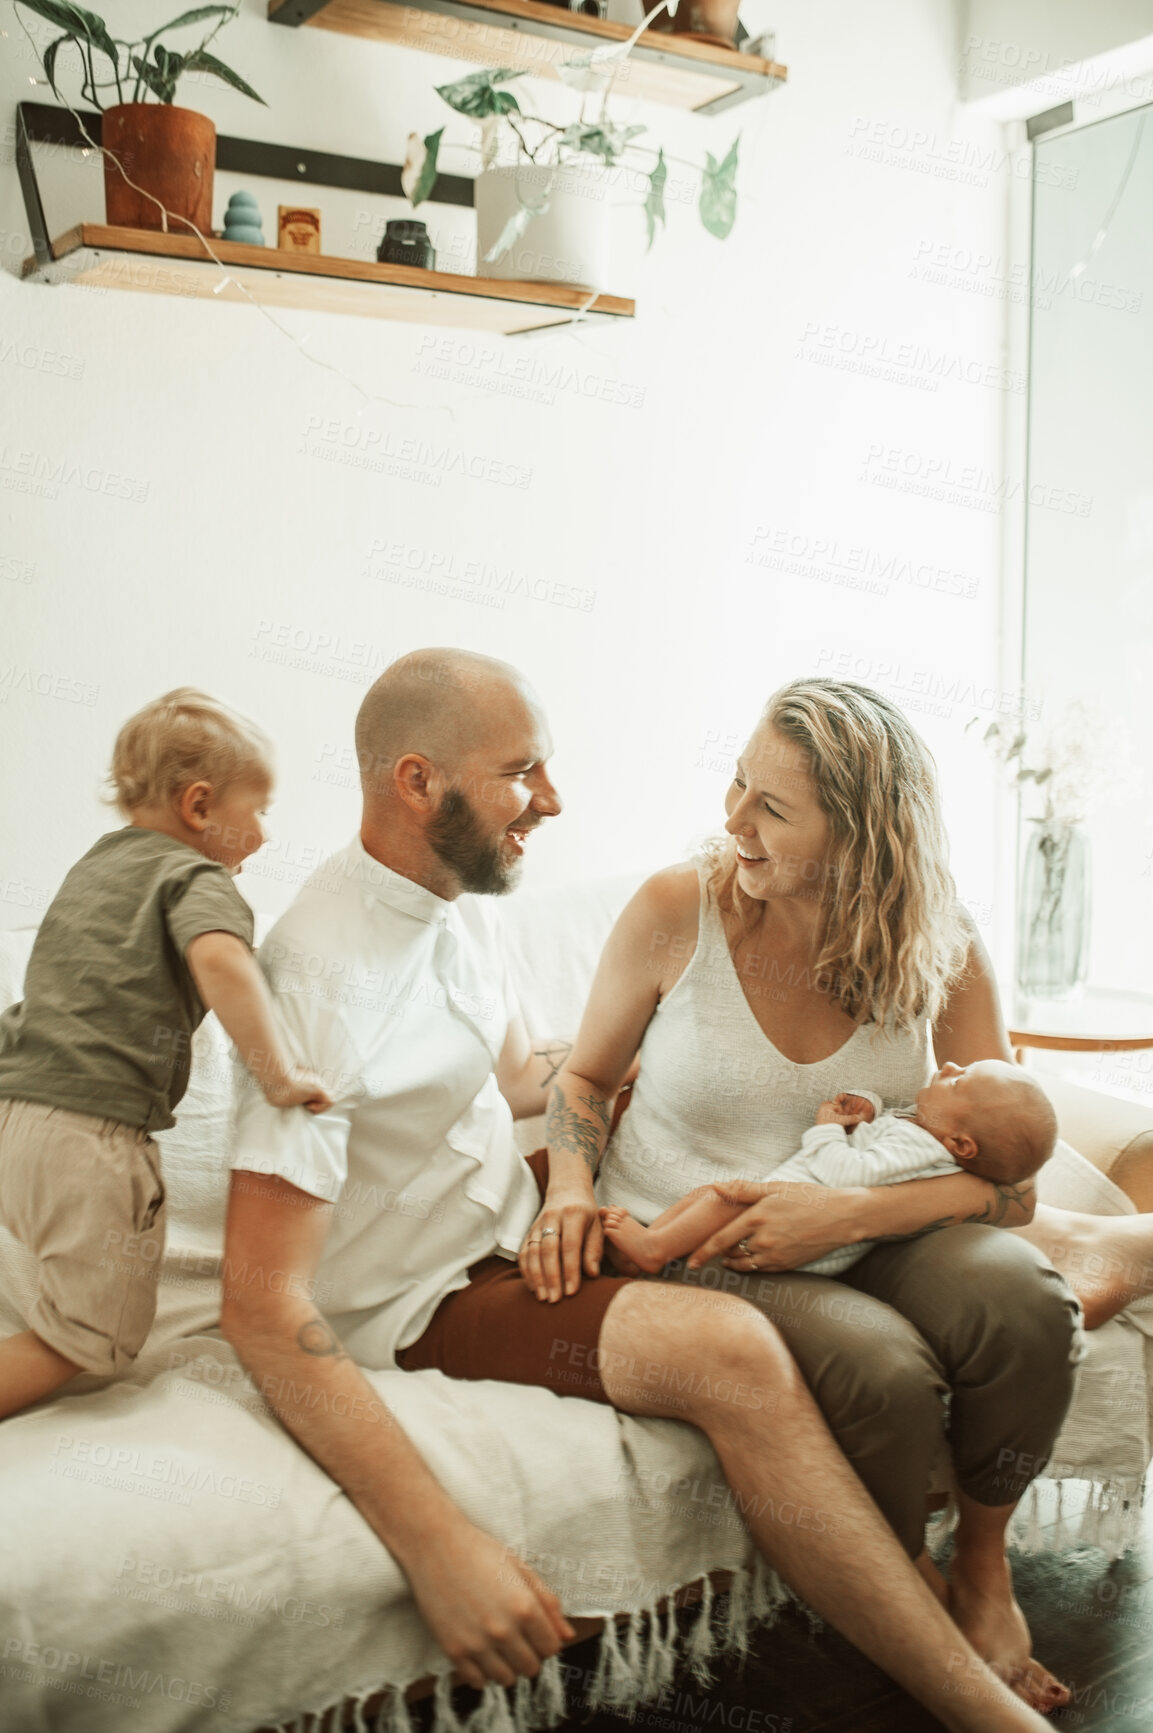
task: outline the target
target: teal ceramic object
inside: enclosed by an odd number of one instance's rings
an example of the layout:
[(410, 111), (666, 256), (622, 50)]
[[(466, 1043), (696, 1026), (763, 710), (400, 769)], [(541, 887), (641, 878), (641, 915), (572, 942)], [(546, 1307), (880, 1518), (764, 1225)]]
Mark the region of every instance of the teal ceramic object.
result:
[(251, 193), (241, 190), (231, 195), (224, 217), (223, 238), (228, 241), (259, 246), (265, 245), (259, 206), (255, 197)]

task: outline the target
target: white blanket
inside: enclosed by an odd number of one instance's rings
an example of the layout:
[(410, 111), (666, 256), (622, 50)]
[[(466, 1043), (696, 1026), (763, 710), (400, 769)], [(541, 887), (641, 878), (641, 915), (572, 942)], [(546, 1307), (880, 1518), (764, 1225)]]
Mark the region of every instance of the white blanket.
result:
[[(180, 1364), (85, 1397), (69, 1396), (5, 1424), (0, 1435), (0, 1478), (8, 1491), (0, 1604), (0, 1725), (30, 1733), (50, 1728), (99, 1733), (208, 1729), (239, 1733), (444, 1670), (446, 1664), (416, 1612), (400, 1572), (338, 1487), (296, 1447), (256, 1395), (224, 1343), (203, 1336), (175, 1344), (165, 1355)], [(461, 1509), (540, 1570), (572, 1616), (641, 1609), (708, 1571), (752, 1564), (751, 1547), (704, 1438), (688, 1426), (623, 1418), (606, 1407), (517, 1386), (451, 1383), (436, 1372), (369, 1374)]]

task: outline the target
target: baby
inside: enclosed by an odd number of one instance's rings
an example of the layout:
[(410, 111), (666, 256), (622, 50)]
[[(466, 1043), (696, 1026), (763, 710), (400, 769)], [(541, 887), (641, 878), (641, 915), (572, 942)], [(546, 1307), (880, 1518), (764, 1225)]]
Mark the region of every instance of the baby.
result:
[[(998, 1184), (1018, 1184), (1034, 1175), (1053, 1152), (1057, 1129), (1054, 1111), (1042, 1089), (1016, 1065), (990, 1060), (962, 1066), (947, 1063), (916, 1096), (914, 1109), (885, 1113), (880, 1099), (865, 1090), (842, 1094), (818, 1107), (814, 1126), (804, 1133), (800, 1151), (767, 1176), (772, 1183), (805, 1181), (828, 1187), (877, 1186), (955, 1173), (961, 1168)], [(600, 1210), (606, 1238), (637, 1269), (654, 1274), (672, 1259), (686, 1257), (750, 1207), (729, 1198), (722, 1181), (693, 1190), (645, 1227), (623, 1209), (609, 1206)], [(861, 1258), (875, 1242), (858, 1242), (836, 1249), (802, 1268), (826, 1275), (841, 1272)]]
[(24, 1001), (0, 1015), (0, 1221), (39, 1261), (39, 1290), (25, 1331), (0, 1342), (0, 1420), (41, 1398), (82, 1370), (106, 1376), (123, 1372), (139, 1354), (155, 1316), (157, 1271), (164, 1242), (165, 1193), (154, 1132), (174, 1125), (173, 1110), (188, 1088), (192, 1036), (209, 1009), (215, 1011), (256, 1082), (272, 1103), (323, 1112), (332, 1103), (316, 1076), (293, 1067), (276, 1026), (264, 979), (252, 954), (253, 916), (231, 878), (264, 841), (260, 818), (272, 795), (271, 743), (254, 725), (200, 691), (182, 687), (148, 705), (125, 724), (116, 740), (111, 774), (115, 803), (128, 824), (102, 837), (68, 873), (37, 934), (27, 970)]

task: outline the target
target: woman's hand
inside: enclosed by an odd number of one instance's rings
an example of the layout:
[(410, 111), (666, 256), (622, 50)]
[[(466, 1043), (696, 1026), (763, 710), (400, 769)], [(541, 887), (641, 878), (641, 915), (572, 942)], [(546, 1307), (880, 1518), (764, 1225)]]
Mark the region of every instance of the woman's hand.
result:
[(521, 1274), (539, 1300), (554, 1303), (579, 1291), (583, 1273), (595, 1278), (600, 1271), (604, 1240), (599, 1211), (590, 1180), (586, 1185), (576, 1182), (549, 1186), (544, 1203), (521, 1246), (518, 1259)]
[(744, 1272), (791, 1270), (814, 1261), (829, 1252), (867, 1237), (863, 1217), (869, 1194), (867, 1188), (828, 1188), (802, 1182), (753, 1182), (724, 1181), (724, 1196), (747, 1206), (746, 1211), (708, 1239), (690, 1256), (688, 1267), (694, 1270), (721, 1253), (728, 1268)]

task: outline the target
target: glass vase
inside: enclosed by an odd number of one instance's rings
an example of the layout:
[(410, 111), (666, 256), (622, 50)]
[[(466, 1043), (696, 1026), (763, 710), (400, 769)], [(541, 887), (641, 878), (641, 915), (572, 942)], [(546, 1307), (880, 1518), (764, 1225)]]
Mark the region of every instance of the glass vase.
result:
[(1088, 971), (1091, 884), (1089, 843), (1084, 829), (1078, 824), (1059, 824), (1034, 820), (1023, 863), (1018, 908), (1017, 957), (1017, 989), (1028, 998), (1052, 999), (1070, 996), (1084, 981)]

